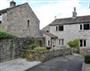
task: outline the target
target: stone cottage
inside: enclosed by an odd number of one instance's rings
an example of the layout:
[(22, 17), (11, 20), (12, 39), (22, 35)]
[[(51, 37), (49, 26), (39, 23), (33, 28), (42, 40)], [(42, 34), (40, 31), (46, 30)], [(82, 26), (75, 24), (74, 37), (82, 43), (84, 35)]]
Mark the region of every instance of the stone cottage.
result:
[(12, 1), (10, 3), (10, 7), (2, 10), (0, 10), (0, 26), (5, 29), (6, 32), (11, 32), (9, 33), (16, 35), (14, 36), (23, 37), (39, 37), (39, 25), (40, 21), (39, 20), (31, 8), (28, 4), (29, 3), (25, 3), (20, 5), (16, 5), (16, 2)]
[[(80, 47), (90, 47), (90, 15), (81, 16), (77, 16), (76, 8), (75, 7), (72, 15), (72, 17), (68, 18), (64, 18), (56, 19), (43, 29), (42, 30), (46, 31), (47, 33), (47, 31), (52, 34), (56, 36), (57, 36), (57, 37), (54, 42), (55, 46), (56, 47), (67, 46), (67, 43), (72, 40), (76, 39), (80, 39)], [(46, 42), (49, 43), (52, 41), (50, 40), (52, 39), (47, 39)], [(50, 42), (48, 42), (49, 40)], [(54, 43), (50, 43), (52, 44)]]

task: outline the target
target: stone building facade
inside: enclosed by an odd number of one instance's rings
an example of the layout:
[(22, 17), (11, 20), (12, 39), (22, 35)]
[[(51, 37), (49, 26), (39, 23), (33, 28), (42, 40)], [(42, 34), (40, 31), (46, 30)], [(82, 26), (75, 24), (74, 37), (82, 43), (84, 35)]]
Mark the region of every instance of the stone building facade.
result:
[[(49, 30), (47, 27), (42, 30), (47, 31), (48, 31), (54, 35), (58, 37), (55, 41), (56, 45), (54, 46), (59, 47), (63, 46), (61, 47), (68, 46), (67, 44), (68, 42), (73, 40), (76, 39), (80, 39), (80, 47), (90, 47), (90, 15), (82, 16), (77, 16), (76, 8), (74, 8), (73, 16), (69, 18), (66, 18), (56, 19), (52, 22), (49, 24)], [(51, 39), (50, 40), (51, 42)]]
[(13, 1), (11, 1), (10, 4), (10, 8), (5, 9), (1, 10), (0, 11), (0, 26), (6, 30), (7, 32), (11, 32), (10, 33), (15, 35), (19, 37), (39, 37), (39, 23), (40, 21), (39, 20), (31, 8), (28, 4), (29, 3), (25, 3), (20, 5), (15, 5), (17, 4)]

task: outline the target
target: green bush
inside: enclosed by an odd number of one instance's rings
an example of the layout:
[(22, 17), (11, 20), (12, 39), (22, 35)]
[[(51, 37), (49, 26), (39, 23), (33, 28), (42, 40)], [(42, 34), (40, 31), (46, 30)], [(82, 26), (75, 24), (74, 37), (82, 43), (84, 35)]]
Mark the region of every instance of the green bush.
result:
[(90, 65), (90, 55), (85, 55), (85, 63), (89, 63)]
[(74, 39), (76, 40), (69, 41), (67, 44), (72, 48), (80, 47), (79, 46), (79, 39)]
[(6, 32), (0, 32), (0, 39), (3, 39), (12, 38), (13, 36)]
[(79, 43), (80, 45), (79, 39), (75, 39), (71, 41), (70, 41), (66, 44), (70, 45), (68, 46), (72, 48), (72, 52), (76, 53), (80, 53)]

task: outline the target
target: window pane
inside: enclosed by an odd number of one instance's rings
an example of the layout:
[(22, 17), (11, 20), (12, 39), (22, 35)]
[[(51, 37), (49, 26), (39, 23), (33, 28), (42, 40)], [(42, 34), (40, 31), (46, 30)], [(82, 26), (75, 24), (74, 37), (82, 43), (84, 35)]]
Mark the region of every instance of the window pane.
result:
[(86, 40), (84, 40), (84, 45), (86, 48)]
[(64, 45), (64, 39), (59, 39), (59, 45)]
[(60, 38), (59, 40), (59, 46), (60, 44)]
[(84, 24), (84, 30), (89, 30), (90, 28), (89, 29), (89, 24)]
[(27, 21), (27, 27), (29, 27), (29, 25), (30, 21), (28, 19)]
[(63, 31), (64, 27), (63, 29), (63, 26), (59, 26), (59, 31)]
[(2, 16), (0, 16), (0, 21), (2, 21)]
[(2, 23), (0, 20), (0, 25)]
[(80, 26), (80, 30), (82, 30), (82, 23)]
[(83, 41), (81, 39), (80, 41), (80, 47), (84, 46), (83, 45)]
[(50, 41), (48, 39), (48, 47), (50, 45)]
[(62, 39), (62, 45), (64, 45), (64, 39)]

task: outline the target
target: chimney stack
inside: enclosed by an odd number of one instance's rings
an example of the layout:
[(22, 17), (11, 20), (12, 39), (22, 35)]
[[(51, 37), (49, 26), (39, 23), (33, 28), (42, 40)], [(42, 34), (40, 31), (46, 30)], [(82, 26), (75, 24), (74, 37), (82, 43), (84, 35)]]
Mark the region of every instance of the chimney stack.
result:
[(10, 3), (10, 7), (15, 7), (16, 6), (16, 2), (12, 0)]
[(74, 9), (72, 17), (75, 18), (77, 17), (76, 7), (74, 7)]

